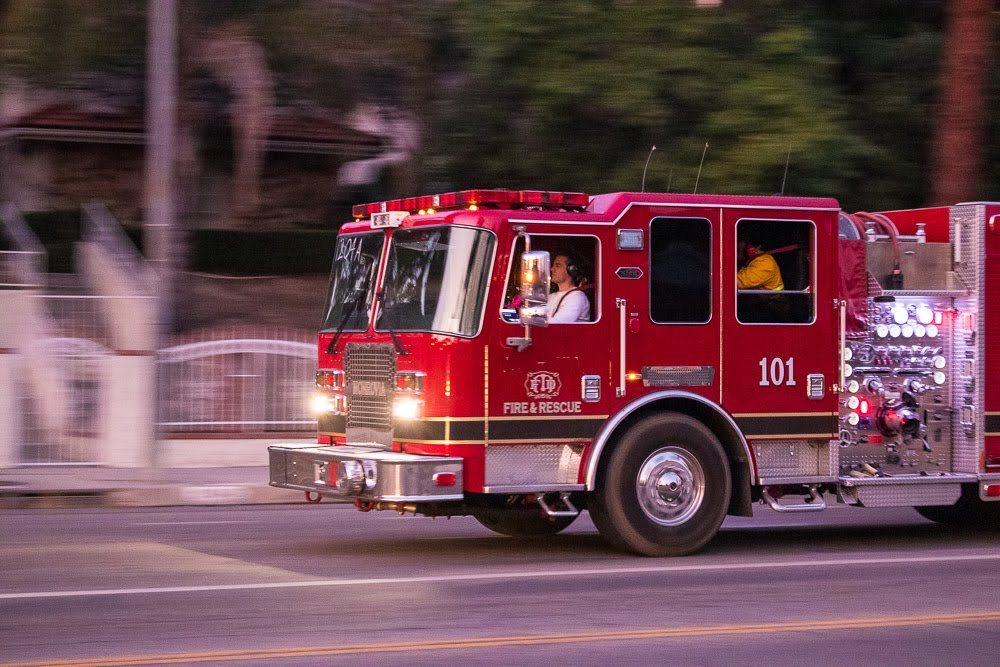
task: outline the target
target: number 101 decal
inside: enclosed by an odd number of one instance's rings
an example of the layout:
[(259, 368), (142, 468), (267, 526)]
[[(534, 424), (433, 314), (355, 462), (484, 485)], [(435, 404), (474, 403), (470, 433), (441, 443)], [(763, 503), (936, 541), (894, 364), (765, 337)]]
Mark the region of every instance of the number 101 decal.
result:
[(769, 359), (765, 357), (758, 362), (761, 370), (761, 379), (759, 383), (760, 386), (779, 386), (783, 385), (788, 386), (796, 386), (794, 375), (794, 358), (790, 357), (784, 360), (777, 358)]

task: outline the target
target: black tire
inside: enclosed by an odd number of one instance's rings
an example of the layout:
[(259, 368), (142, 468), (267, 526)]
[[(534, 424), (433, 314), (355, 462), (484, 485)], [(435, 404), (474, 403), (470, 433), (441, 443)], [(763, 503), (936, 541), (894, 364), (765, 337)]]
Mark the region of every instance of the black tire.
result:
[(536, 537), (554, 535), (562, 531), (575, 521), (575, 516), (548, 517), (539, 509), (521, 509), (497, 508), (495, 509), (485, 509), (478, 512), (475, 517), (483, 526), (499, 534), (512, 537)]
[(914, 507), (922, 517), (940, 524), (967, 528), (1000, 530), (1000, 502), (983, 502), (978, 496), (978, 489), (976, 485), (965, 485), (959, 500), (956, 504), (948, 506), (936, 506)]
[(619, 441), (602, 467), (590, 505), (590, 513), (602, 536), (618, 548), (649, 556), (678, 556), (692, 553), (700, 549), (714, 537), (727, 512), (731, 491), (731, 477), (727, 458), (719, 441), (708, 428), (693, 418), (674, 413), (665, 413), (648, 417), (630, 428)]

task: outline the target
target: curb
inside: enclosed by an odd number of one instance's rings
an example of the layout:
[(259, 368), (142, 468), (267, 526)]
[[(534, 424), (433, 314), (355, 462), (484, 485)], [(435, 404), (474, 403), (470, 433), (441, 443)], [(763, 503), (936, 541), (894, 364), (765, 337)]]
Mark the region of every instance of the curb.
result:
[(11, 487), (4, 487), (0, 492), (0, 509), (48, 509), (81, 508), (199, 506), (244, 505), (253, 504), (305, 504), (302, 494), (289, 490), (250, 484), (206, 484), (194, 485), (160, 486), (144, 488), (45, 490)]

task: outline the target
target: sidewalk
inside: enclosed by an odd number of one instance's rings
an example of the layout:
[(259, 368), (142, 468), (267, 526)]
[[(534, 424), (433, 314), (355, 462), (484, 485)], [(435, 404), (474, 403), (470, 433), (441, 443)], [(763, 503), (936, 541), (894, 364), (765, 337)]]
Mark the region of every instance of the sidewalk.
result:
[(270, 487), (266, 448), (273, 440), (236, 441), (218, 440), (207, 446), (191, 447), (185, 444), (165, 443), (161, 456), (163, 467), (147, 468), (122, 468), (98, 466), (25, 466), (0, 468), (0, 509), (76, 507), (137, 507), (191, 505), (223, 505), (269, 503), (303, 503), (303, 492)]

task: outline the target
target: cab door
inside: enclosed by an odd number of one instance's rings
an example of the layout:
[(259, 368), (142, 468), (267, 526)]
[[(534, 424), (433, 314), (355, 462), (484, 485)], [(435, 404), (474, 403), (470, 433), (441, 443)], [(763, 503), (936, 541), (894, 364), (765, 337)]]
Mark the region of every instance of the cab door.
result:
[(713, 402), (719, 402), (720, 360), (720, 319), (717, 280), (720, 215), (719, 208), (679, 206), (634, 207), (629, 218), (620, 223), (622, 231), (637, 229), (643, 232), (642, 250), (621, 250), (615, 256), (615, 265), (609, 268), (613, 283), (612, 301), (619, 309), (612, 327), (617, 353), (612, 359), (616, 370), (617, 400), (612, 410), (617, 411), (647, 394), (665, 391), (679, 391), (700, 395)]
[[(733, 417), (754, 450), (760, 476), (799, 478), (830, 476), (829, 440), (837, 435), (838, 396), (834, 387), (839, 381), (839, 311), (836, 307), (836, 212), (827, 210), (763, 209), (724, 208), (721, 245), (722, 350), (721, 381), (723, 406)], [(781, 271), (784, 289), (737, 288), (741, 242), (749, 241), (771, 255)]]
[[(579, 488), (583, 450), (608, 417), (609, 383), (609, 323), (616, 315), (602, 305), (605, 232), (599, 229), (582, 233), (557, 224), (538, 225), (528, 227), (531, 251), (548, 250), (552, 259), (567, 251), (575, 256), (574, 276), (590, 304), (590, 314), (586, 321), (530, 327), (530, 343), (519, 350), (510, 340), (526, 337), (525, 327), (517, 322), (514, 306), (487, 314), (498, 319), (488, 346), (488, 429), (484, 489), (509, 493), (512, 487)], [(517, 280), (524, 238), (510, 237), (499, 260), (508, 262), (507, 277), (501, 306), (512, 306), (518, 291)]]

